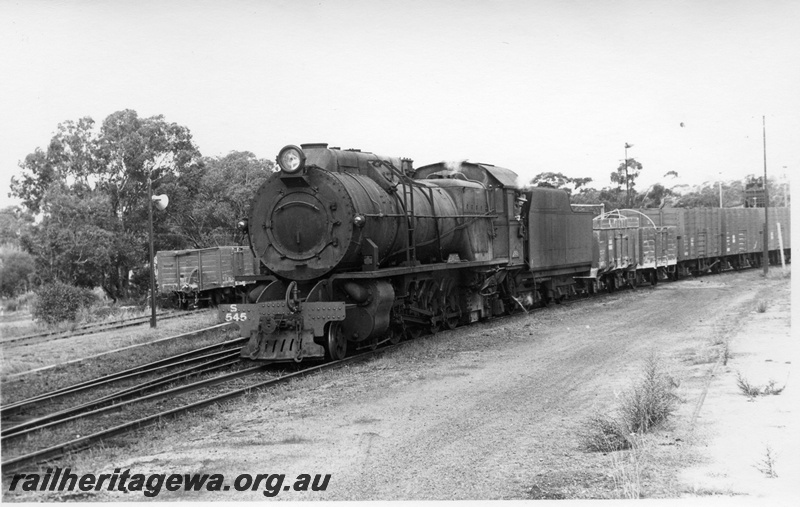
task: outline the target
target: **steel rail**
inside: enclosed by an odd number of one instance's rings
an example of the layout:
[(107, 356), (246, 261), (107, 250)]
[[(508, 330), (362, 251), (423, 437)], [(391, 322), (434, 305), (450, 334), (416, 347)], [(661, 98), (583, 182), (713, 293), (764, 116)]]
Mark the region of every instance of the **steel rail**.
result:
[(269, 365), (264, 364), (223, 375), (206, 379), (192, 383), (137, 398), (79, 414), (56, 421), (40, 425), (20, 432), (12, 435), (3, 436), (4, 441), (14, 437), (20, 437), (28, 434), (34, 431), (50, 428), (54, 426), (75, 420), (96, 415), (113, 410), (119, 409), (131, 404), (163, 398), (185, 393), (208, 387), (253, 374), (266, 369)]
[[(34, 345), (46, 341), (66, 339), (120, 329), (137, 326), (149, 322), (149, 319), (138, 322), (128, 322), (95, 329), (90, 329), (82, 332), (48, 336), (37, 336), (25, 338), (20, 337), (7, 340), (0, 343), (5, 344), (19, 342), (24, 342), (18, 344), (23, 346)], [(162, 320), (167, 320), (183, 316), (179, 314), (171, 314), (159, 318)]]
[[(46, 400), (50, 400), (116, 381), (161, 370), (204, 359), (207, 356), (196, 356), (217, 348), (240, 344), (248, 339), (242, 337), (210, 345), (197, 349), (178, 354), (162, 359), (114, 373), (69, 386), (39, 395), (4, 406), (0, 408), (0, 416), (4, 416), (11, 412), (15, 412), (23, 408)], [(227, 351), (218, 351), (217, 354), (223, 353)]]
[[(44, 337), (61, 334), (66, 334), (78, 331), (82, 331), (107, 325), (120, 324), (143, 319), (143, 317), (131, 317), (121, 319), (111, 322), (96, 322), (84, 324), (71, 330), (56, 330), (45, 332), (20, 336), (12, 339), (2, 340), (5, 342), (16, 340), (22, 340), (26, 339)], [(174, 312), (162, 312), (158, 317), (165, 317)], [(145, 318), (149, 320), (149, 316)]]
[(203, 334), (209, 332), (223, 329), (233, 325), (230, 321), (225, 323), (217, 324), (204, 328), (158, 339), (126, 346), (120, 348), (108, 350), (93, 355), (69, 360), (61, 363), (44, 366), (12, 374), (6, 375), (2, 380), (6, 382), (16, 381), (27, 376), (62, 367), (87, 361), (133, 349), (144, 347), (148, 347), (174, 340), (198, 337)]
[[(72, 408), (18, 425), (7, 429), (2, 436), (3, 441), (24, 436), (34, 432), (103, 413), (115, 411), (132, 404), (162, 398), (187, 391), (192, 391), (215, 384), (216, 379), (223, 379), (218, 382), (226, 382), (236, 377), (237, 372), (233, 372), (229, 380), (225, 375), (204, 380), (155, 393), (90, 410), (87, 409), (110, 402), (106, 400), (96, 403), (90, 402), (80, 406)], [(217, 366), (203, 365), (204, 367), (191, 372), (176, 378), (163, 380), (158, 385), (168, 384), (184, 378), (191, 377), (225, 369), (239, 361), (231, 361)], [(148, 389), (147, 387), (124, 394), (122, 398), (139, 391)], [(260, 368), (265, 365), (261, 365), (255, 368)]]
[(239, 359), (233, 360), (240, 353), (236, 351), (227, 351), (225, 355), (198, 365), (154, 379), (63, 410), (25, 421), (19, 424), (8, 427), (4, 427), (0, 433), (0, 439), (4, 440), (41, 429), (92, 415), (107, 410), (112, 410), (131, 402), (139, 401), (139, 399), (129, 400), (128, 402), (111, 405), (99, 410), (89, 412), (92, 408), (100, 407), (115, 401), (127, 399), (134, 395), (180, 380), (224, 369), (239, 363)]
[[(136, 317), (129, 319), (124, 319), (111, 323), (92, 323), (72, 331), (55, 331), (44, 333), (20, 336), (3, 340), (0, 343), (4, 344), (41, 338), (60, 339), (70, 338), (104, 331), (124, 328), (142, 324), (149, 322), (150, 316), (146, 317)], [(190, 313), (166, 312), (158, 316), (162, 320), (166, 320), (186, 315)]]
[[(25, 465), (33, 464), (58, 457), (72, 451), (76, 451), (109, 437), (126, 433), (136, 429), (152, 425), (168, 417), (173, 417), (192, 410), (235, 398), (249, 393), (253, 390), (278, 385), (292, 379), (363, 360), (396, 348), (396, 345), (356, 355), (348, 358), (319, 365), (247, 386), (155, 414), (119, 425), (99, 432), (3, 461), (1, 465), (3, 475), (18, 470)], [(269, 366), (269, 364), (237, 372), (238, 377), (249, 375)]]

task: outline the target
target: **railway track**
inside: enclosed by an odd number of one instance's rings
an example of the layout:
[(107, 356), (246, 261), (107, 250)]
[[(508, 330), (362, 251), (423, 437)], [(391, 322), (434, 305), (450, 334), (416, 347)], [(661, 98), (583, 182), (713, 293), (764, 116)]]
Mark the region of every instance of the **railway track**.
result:
[[(193, 366), (155, 380), (125, 389), (111, 395), (17, 424), (3, 430), (2, 438), (4, 448), (12, 441), (24, 440), (32, 441), (31, 435), (43, 430), (52, 430), (57, 426), (67, 424), (83, 418), (102, 417), (113, 411), (123, 410), (135, 404), (151, 403), (158, 400), (176, 401), (178, 396), (222, 386), (236, 380), (270, 373), (274, 365), (264, 364), (248, 367), (202, 379), (162, 391), (133, 398), (149, 389), (189, 377), (217, 373), (227, 368), (234, 368), (239, 361), (221, 354)], [(245, 395), (253, 390), (274, 386), (295, 378), (359, 361), (389, 350), (395, 347), (386, 347), (364, 352), (338, 361), (321, 364), (290, 373), (266, 379), (258, 378), (244, 387), (230, 388), (221, 392), (213, 391), (202, 395), (199, 399), (141, 417), (131, 419), (93, 433), (57, 443), (7, 459), (1, 463), (4, 474), (17, 471), (25, 467), (56, 458), (73, 451), (84, 449), (102, 440), (154, 424), (163, 419)], [(61, 396), (61, 392), (56, 391), (25, 401), (26, 403), (39, 404), (51, 399), (51, 395)], [(19, 406), (27, 406), (20, 402)]]
[[(130, 379), (205, 360), (212, 360), (217, 356), (224, 356), (231, 353), (238, 353), (236, 346), (243, 344), (246, 340), (245, 338), (237, 338), (224, 342), (210, 345), (138, 366), (52, 391), (34, 396), (30, 398), (7, 404), (0, 407), (0, 418), (7, 419), (10, 414), (21, 412), (46, 402), (51, 402), (56, 399), (86, 391), (106, 386), (119, 381)], [(220, 348), (224, 350), (214, 351)]]
[[(106, 331), (126, 328), (149, 323), (151, 316), (145, 316), (128, 319), (124, 319), (110, 323), (92, 323), (81, 326), (69, 331), (54, 331), (36, 334), (26, 335), (4, 339), (0, 343), (5, 344), (30, 345), (46, 341), (62, 339), (99, 333)], [(167, 320), (183, 316), (189, 315), (196, 312), (163, 312), (157, 315), (158, 320)]]

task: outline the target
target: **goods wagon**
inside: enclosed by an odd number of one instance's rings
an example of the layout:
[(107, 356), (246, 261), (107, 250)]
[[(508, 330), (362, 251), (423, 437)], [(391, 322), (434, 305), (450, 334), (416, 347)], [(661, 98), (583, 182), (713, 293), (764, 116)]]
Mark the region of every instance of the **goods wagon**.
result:
[[(674, 276), (682, 276), (707, 272), (717, 272), (727, 269), (737, 269), (761, 265), (763, 258), (763, 240), (764, 208), (715, 208), (695, 209), (666, 208), (662, 209), (643, 209), (638, 211), (651, 219), (656, 226), (675, 227), (675, 237), (678, 264)], [(769, 241), (770, 261), (774, 263), (780, 262), (781, 242), (786, 258), (790, 253), (791, 244), (790, 229), (790, 208), (774, 208), (769, 208)]]
[(249, 248), (240, 246), (221, 246), (202, 249), (163, 251), (157, 252), (157, 282), (160, 294), (171, 299), (181, 308), (196, 307), (205, 304), (216, 305), (223, 302), (236, 302), (244, 292), (245, 287), (251, 284), (248, 278), (259, 274), (258, 262)]
[(677, 251), (675, 226), (658, 225), (646, 214), (636, 210), (615, 210), (596, 217), (593, 222), (593, 230), (596, 246), (596, 250), (592, 275), (598, 279), (607, 290), (612, 291), (623, 284), (635, 286), (645, 281), (656, 284), (659, 279), (664, 279), (674, 270), (677, 263)]

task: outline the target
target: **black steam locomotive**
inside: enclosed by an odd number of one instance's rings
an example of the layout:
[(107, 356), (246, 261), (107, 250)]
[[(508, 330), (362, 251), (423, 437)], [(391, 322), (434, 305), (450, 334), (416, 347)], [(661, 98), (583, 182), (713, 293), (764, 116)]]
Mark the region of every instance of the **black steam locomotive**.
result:
[[(468, 323), (562, 299), (574, 294), (673, 277), (694, 271), (756, 263), (760, 237), (754, 229), (746, 238), (757, 242), (745, 251), (730, 253), (730, 236), (723, 240), (724, 226), (719, 218), (719, 244), (728, 243), (727, 253), (689, 247), (687, 234), (708, 234), (693, 218), (691, 230), (679, 229), (687, 223), (680, 210), (655, 216), (630, 211), (596, 217), (590, 212), (573, 211), (567, 193), (550, 188), (521, 189), (514, 172), (487, 164), (466, 162), (440, 163), (413, 169), (411, 160), (382, 157), (357, 150), (343, 150), (322, 144), (283, 147), (278, 156), (280, 171), (273, 174), (255, 194), (248, 218), (239, 225), (248, 232), (252, 252), (269, 271), (249, 294), (249, 303), (220, 306), (220, 320), (237, 322), (242, 335), (250, 338), (241, 356), (259, 360), (284, 361), (345, 357), (349, 349), (372, 346)], [(788, 210), (783, 225), (788, 232)], [(704, 235), (704, 246), (714, 239)], [(788, 234), (783, 248), (789, 252)]]

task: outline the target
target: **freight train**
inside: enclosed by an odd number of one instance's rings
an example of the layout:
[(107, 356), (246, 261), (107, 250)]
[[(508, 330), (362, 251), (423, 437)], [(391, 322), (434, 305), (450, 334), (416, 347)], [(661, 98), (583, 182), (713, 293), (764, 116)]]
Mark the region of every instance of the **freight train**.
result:
[[(596, 216), (590, 212), (573, 210), (566, 191), (546, 188), (522, 188), (514, 171), (488, 164), (467, 162), (433, 164), (414, 169), (410, 159), (383, 157), (357, 150), (343, 150), (320, 144), (284, 147), (276, 157), (280, 170), (271, 176), (255, 194), (248, 217), (238, 224), (248, 235), (252, 252), (268, 271), (249, 293), (247, 303), (219, 306), (220, 321), (237, 322), (242, 336), (250, 338), (241, 356), (263, 361), (295, 361), (344, 358), (348, 351), (430, 333), (561, 300), (571, 296), (704, 272), (759, 264), (761, 258), (763, 209), (707, 210), (620, 210)], [(790, 254), (789, 210), (770, 208), (769, 250), (771, 258)]]

